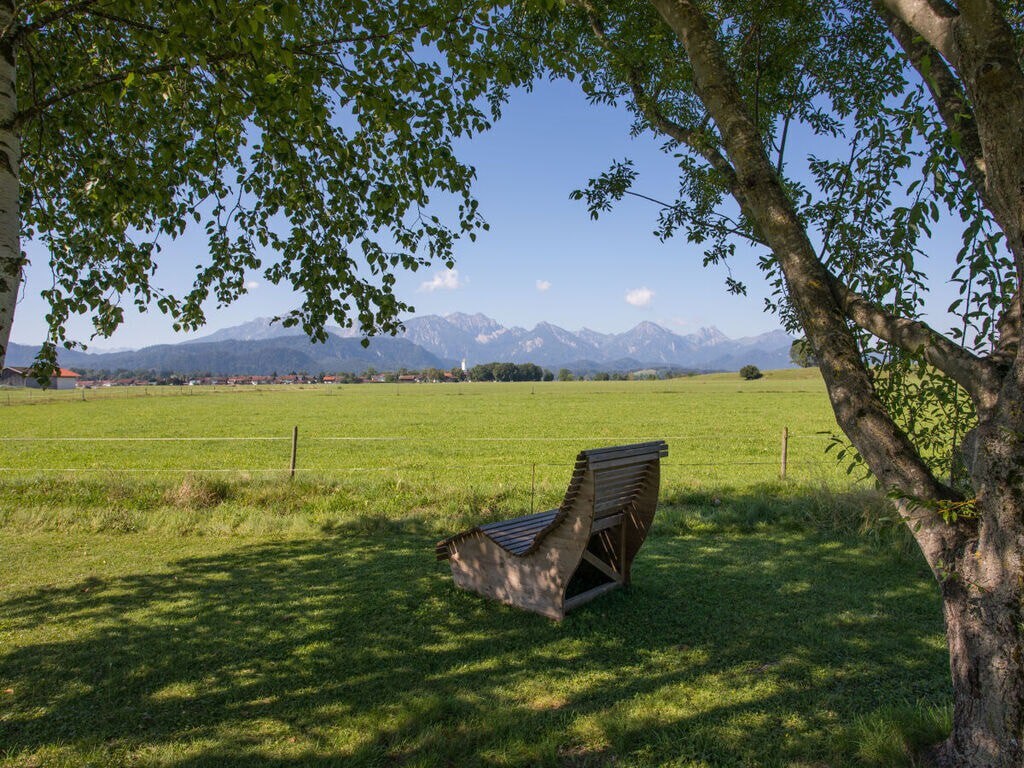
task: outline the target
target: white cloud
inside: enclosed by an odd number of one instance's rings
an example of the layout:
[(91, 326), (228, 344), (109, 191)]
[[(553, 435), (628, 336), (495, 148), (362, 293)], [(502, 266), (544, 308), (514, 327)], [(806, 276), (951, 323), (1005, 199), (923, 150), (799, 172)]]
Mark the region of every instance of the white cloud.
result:
[(459, 273), (457, 269), (445, 269), (435, 274), (431, 280), (426, 281), (421, 284), (420, 289), (422, 291), (432, 292), (438, 290), (454, 290), (464, 286), (468, 281), (464, 279), (460, 279)]
[(549, 281), (545, 280), (536, 280), (536, 289), (540, 292), (545, 292), (549, 290), (552, 285)]
[(248, 290), (257, 289), (261, 284), (256, 281), (250, 281), (245, 284), (245, 286)]
[(631, 305), (637, 307), (645, 307), (649, 306), (654, 296), (654, 291), (646, 287), (639, 287), (641, 288), (632, 289), (626, 292), (625, 297), (626, 302)]

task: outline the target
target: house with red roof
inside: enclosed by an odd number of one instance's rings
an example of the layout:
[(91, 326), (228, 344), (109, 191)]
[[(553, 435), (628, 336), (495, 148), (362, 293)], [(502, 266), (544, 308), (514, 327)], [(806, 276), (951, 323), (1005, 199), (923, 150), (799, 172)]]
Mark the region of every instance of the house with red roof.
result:
[[(36, 388), (43, 388), (36, 379), (32, 367), (21, 367), (7, 366), (0, 371), (0, 385), (4, 386)], [(70, 369), (59, 368), (55, 374), (51, 376), (49, 385), (45, 388), (61, 390), (70, 390), (75, 389), (80, 376)]]

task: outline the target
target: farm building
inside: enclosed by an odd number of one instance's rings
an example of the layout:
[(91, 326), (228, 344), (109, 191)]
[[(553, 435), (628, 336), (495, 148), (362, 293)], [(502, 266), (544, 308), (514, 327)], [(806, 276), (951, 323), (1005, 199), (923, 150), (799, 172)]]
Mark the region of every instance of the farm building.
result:
[[(0, 385), (18, 387), (41, 388), (39, 383), (35, 378), (31, 367), (4, 367), (0, 376)], [(75, 388), (79, 375), (70, 369), (59, 368), (56, 374), (51, 377), (49, 388), (60, 390), (70, 390)]]

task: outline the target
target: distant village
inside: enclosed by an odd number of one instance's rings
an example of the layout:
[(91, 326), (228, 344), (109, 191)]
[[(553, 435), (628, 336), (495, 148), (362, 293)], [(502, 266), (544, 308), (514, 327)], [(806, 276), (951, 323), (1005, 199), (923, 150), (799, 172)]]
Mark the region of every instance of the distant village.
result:
[[(458, 368), (447, 371), (435, 369), (419, 371), (378, 372), (371, 369), (360, 374), (342, 373), (329, 374), (325, 373), (311, 374), (304, 372), (293, 372), (285, 374), (220, 376), (200, 373), (189, 374), (118, 371), (110, 372), (60, 368), (51, 378), (45, 388), (60, 390), (142, 386), (236, 386), (369, 383), (468, 381), (468, 373)], [(38, 388), (42, 387), (31, 367), (10, 367), (4, 367), (0, 379), (0, 386)]]
[(45, 388), (59, 390), (149, 386), (249, 386), (272, 385), (349, 384), (476, 382), (569, 381), (577, 379), (600, 380), (631, 380), (694, 375), (694, 371), (674, 369), (651, 369), (629, 372), (598, 372), (575, 373), (566, 368), (554, 372), (531, 363), (489, 363), (467, 367), (464, 360), (462, 365), (450, 369), (428, 368), (421, 370), (378, 371), (371, 367), (358, 374), (342, 372), (310, 374), (305, 372), (275, 373), (268, 375), (241, 375), (219, 376), (204, 372), (189, 374), (166, 372), (77, 370), (59, 368), (45, 386), (41, 385), (31, 367), (5, 366), (0, 373), (0, 386), (22, 388)]

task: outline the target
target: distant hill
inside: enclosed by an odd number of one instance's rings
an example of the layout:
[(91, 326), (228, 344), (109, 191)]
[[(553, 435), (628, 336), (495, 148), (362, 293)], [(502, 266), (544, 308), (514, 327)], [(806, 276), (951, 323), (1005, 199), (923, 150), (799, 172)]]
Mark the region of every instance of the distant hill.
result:
[[(553, 369), (628, 371), (647, 367), (734, 371), (749, 363), (766, 369), (790, 367), (789, 350), (793, 339), (781, 330), (746, 338), (730, 339), (715, 328), (704, 328), (693, 334), (682, 336), (652, 322), (644, 322), (621, 334), (605, 334), (586, 329), (574, 332), (543, 321), (533, 328), (507, 327), (482, 314), (454, 313), (446, 316), (430, 315), (408, 319), (403, 337), (374, 337), (367, 349), (361, 346), (357, 333), (332, 326), (327, 343), (314, 345), (297, 328), (284, 328), (263, 318), (213, 332), (206, 337), (176, 344), (157, 345), (138, 350), (91, 354), (76, 350), (60, 352), (60, 363), (66, 367), (114, 370), (149, 370), (157, 372), (266, 375), (275, 372), (360, 372), (371, 366), (381, 370), (438, 368), (449, 368), (465, 357), (469, 365), (498, 361), (535, 364)], [(37, 348), (11, 343), (6, 362), (11, 365), (27, 365), (33, 361)]]
[[(452, 362), (441, 359), (405, 339), (385, 337), (375, 339), (369, 348), (363, 348), (358, 339), (344, 339), (332, 336), (323, 344), (313, 344), (304, 336), (282, 337), (243, 341), (228, 339), (213, 342), (195, 341), (184, 343), (152, 346), (129, 352), (90, 354), (74, 351), (62, 351), (59, 362), (66, 367), (111, 370), (145, 370), (186, 374), (204, 372), (219, 376), (236, 374), (265, 375), (295, 371), (316, 372), (360, 372), (371, 366), (381, 370), (395, 370), (399, 368), (451, 367)], [(8, 356), (9, 365), (26, 365), (32, 362), (38, 348), (12, 344)]]

